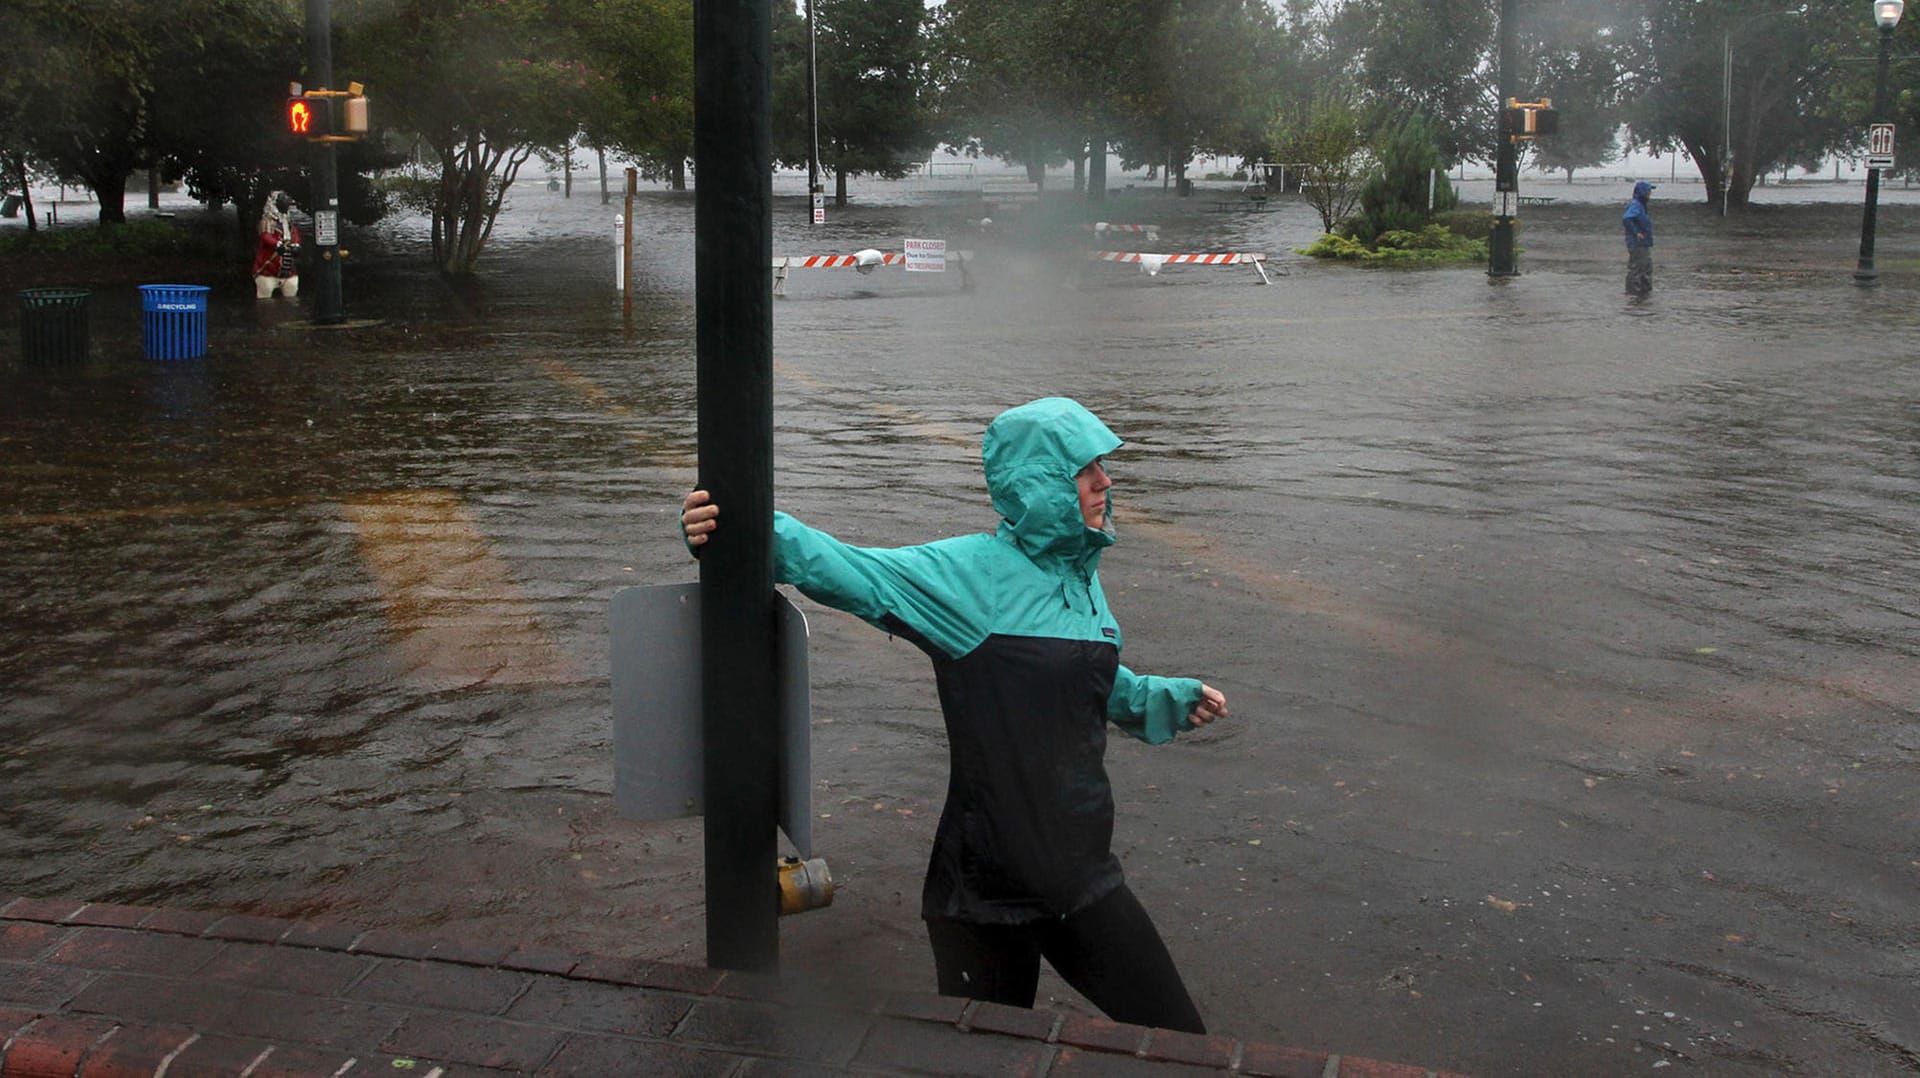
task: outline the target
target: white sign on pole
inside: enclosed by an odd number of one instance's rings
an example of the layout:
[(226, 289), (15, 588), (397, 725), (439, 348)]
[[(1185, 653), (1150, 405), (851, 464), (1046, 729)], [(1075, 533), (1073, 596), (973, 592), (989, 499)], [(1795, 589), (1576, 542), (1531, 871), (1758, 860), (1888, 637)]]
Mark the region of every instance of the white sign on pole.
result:
[(623, 292), (625, 288), (624, 215), (616, 214), (614, 220), (613, 234), (614, 238), (615, 269), (616, 291)]
[(942, 240), (908, 238), (903, 241), (906, 261), (905, 268), (907, 272), (944, 272), (945, 266), (946, 241)]
[(327, 210), (318, 210), (312, 215), (316, 234), (315, 241), (318, 246), (337, 246), (337, 211)]
[(816, 192), (811, 196), (812, 206), (812, 224), (825, 224), (824, 196)]
[(1874, 123), (1870, 125), (1867, 167), (1878, 169), (1888, 169), (1894, 167), (1895, 145), (1895, 123)]

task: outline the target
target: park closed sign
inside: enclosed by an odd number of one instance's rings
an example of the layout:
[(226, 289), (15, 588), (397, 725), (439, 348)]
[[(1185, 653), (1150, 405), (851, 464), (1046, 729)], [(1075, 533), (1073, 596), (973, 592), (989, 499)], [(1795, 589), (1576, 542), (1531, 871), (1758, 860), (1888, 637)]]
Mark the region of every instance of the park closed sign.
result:
[(946, 261), (946, 241), (942, 239), (918, 239), (908, 238), (903, 240), (903, 247), (905, 258), (905, 268), (907, 272), (944, 272)]

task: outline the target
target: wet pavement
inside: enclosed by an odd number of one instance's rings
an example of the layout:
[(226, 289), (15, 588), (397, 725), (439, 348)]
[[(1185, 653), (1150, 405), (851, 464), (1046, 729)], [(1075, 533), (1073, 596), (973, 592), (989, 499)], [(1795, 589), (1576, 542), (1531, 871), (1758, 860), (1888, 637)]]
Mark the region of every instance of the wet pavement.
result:
[[(1858, 204), (1771, 205), (1732, 219), (1656, 197), (1655, 296), (1627, 302), (1615, 190), (1582, 184), (1523, 216), (1521, 278), (1493, 285), (1475, 269), (1389, 273), (1315, 264), (1290, 253), (1318, 232), (1311, 210), (1288, 199), (1259, 214), (1134, 189), (1100, 216), (1163, 226), (1155, 251), (1265, 251), (1273, 286), (1245, 267), (1087, 265), (1090, 237), (1050, 210), (997, 213), (990, 234), (960, 195), (882, 185), (809, 236), (798, 199), (782, 200), (775, 254), (833, 253), (933, 236), (975, 251), (973, 290), (949, 275), (795, 271), (776, 310), (776, 473), (781, 507), (858, 543), (901, 544), (991, 527), (976, 439), (998, 409), (1046, 393), (1078, 396), (1130, 442), (1114, 461), (1120, 539), (1102, 568), (1136, 670), (1201, 675), (1228, 691), (1234, 717), (1171, 747), (1113, 746), (1118, 850), (1216, 1034), (1480, 1073), (1898, 1074), (1920, 1069), (1920, 667), (1915, 496), (1920, 493), (1920, 211), (1895, 190), (1880, 213), (1880, 287), (1853, 285)], [(292, 304), (256, 304), (242, 272), (215, 281), (205, 360), (143, 361), (133, 285), (94, 289), (92, 360), (70, 368), (23, 362), (12, 308), (0, 317), (0, 777), (0, 892), (514, 939), (580, 953), (700, 962), (699, 821), (636, 825), (612, 813), (605, 616), (618, 587), (694, 578), (673, 531), (677, 496), (693, 482), (692, 196), (649, 191), (639, 203), (632, 321), (612, 293), (611, 204), (518, 188), (477, 281), (454, 288), (425, 267), (416, 223), (349, 238), (349, 330), (312, 330)], [(804, 601), (813, 628), (815, 841), (842, 886), (834, 908), (783, 922), (783, 972), (803, 982), (930, 988), (933, 977), (917, 915), (919, 878), (946, 781), (943, 736), (926, 662), (910, 647)], [(1050, 976), (1042, 994), (1072, 1013), (1087, 1007)]]

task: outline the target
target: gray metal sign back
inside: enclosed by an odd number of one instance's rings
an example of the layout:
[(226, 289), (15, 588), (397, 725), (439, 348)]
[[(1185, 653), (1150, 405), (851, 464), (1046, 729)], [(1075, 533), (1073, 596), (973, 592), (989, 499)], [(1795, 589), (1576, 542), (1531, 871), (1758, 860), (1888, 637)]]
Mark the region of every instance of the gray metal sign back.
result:
[[(647, 821), (701, 815), (705, 809), (703, 786), (699, 584), (687, 584), (624, 588), (614, 595), (611, 610), (611, 658), (616, 810), (626, 818)], [(802, 858), (811, 858), (810, 710), (806, 617), (786, 597), (776, 592), (780, 698), (780, 826)]]

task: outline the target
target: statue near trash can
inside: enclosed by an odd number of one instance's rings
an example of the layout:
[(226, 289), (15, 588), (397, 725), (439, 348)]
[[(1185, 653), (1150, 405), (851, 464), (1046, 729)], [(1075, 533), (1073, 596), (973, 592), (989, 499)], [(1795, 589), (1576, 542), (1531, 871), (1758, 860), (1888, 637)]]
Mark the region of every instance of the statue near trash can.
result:
[(253, 264), (253, 272), (257, 298), (265, 300), (274, 296), (276, 291), (290, 299), (297, 296), (299, 284), (297, 262), (301, 241), (301, 234), (291, 215), (293, 200), (283, 191), (273, 191), (265, 204), (258, 226), (259, 239)]

